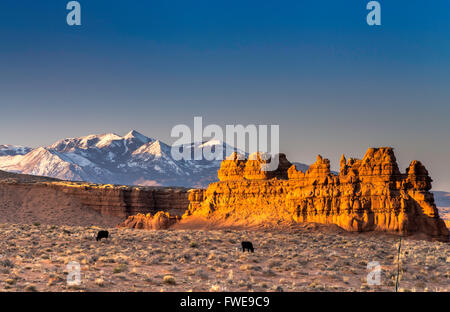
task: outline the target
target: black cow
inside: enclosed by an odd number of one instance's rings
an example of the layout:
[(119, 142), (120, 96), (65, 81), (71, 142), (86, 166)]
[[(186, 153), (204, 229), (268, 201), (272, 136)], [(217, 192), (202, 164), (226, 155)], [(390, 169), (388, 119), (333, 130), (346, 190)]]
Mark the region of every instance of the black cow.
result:
[(102, 230), (98, 232), (96, 239), (98, 241), (102, 239), (103, 238), (108, 238), (109, 234), (109, 232), (105, 230)]
[(241, 243), (243, 252), (245, 252), (247, 250), (249, 253), (251, 250), (252, 254), (254, 252), (254, 248), (251, 242), (245, 241), (244, 241)]

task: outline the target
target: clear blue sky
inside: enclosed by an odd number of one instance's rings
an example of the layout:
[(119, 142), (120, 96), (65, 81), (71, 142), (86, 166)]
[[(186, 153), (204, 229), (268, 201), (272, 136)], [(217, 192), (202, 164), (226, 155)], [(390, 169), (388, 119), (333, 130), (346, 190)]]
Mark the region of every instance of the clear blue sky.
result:
[(268, 1), (199, 0), (165, 1), (124, 1), (82, 0), (82, 27), (69, 27), (66, 23), (66, 1), (1, 0), (0, 5), (0, 112), (0, 144), (47, 145), (61, 138), (108, 132), (123, 134), (133, 129), (170, 143), (170, 129), (178, 123), (193, 124), (193, 116), (203, 116), (206, 124), (280, 124), (281, 148), (291, 160), (312, 163), (318, 152), (330, 159), (336, 169), (341, 153), (361, 158), (368, 146), (395, 146), (402, 171), (412, 159), (421, 159), (432, 174), (435, 189), (450, 190), (450, 0), (381, 1), (382, 26), (370, 28), (366, 23), (366, 0)]

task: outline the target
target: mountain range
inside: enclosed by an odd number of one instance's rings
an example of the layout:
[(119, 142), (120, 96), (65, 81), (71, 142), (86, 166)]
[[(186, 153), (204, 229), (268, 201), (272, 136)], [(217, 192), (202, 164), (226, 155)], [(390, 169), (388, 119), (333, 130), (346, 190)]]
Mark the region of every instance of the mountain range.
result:
[[(171, 146), (159, 140), (148, 137), (134, 130), (133, 130), (123, 136), (112, 133), (64, 139), (60, 140), (49, 146), (44, 146), (33, 148), (9, 145), (0, 145), (0, 170), (11, 172), (52, 177), (64, 180), (94, 182), (92, 183), (156, 186), (204, 187), (217, 180), (217, 171), (220, 167), (220, 160), (175, 160), (171, 154)], [(223, 142), (214, 140), (189, 144), (177, 147), (182, 152), (184, 148), (189, 150), (192, 156), (199, 149), (203, 150), (207, 147), (213, 151), (218, 151), (226, 157), (225, 152), (231, 147)], [(309, 166), (297, 163), (297, 167), (302, 170), (306, 170)]]
[[(62, 139), (51, 145), (34, 148), (12, 145), (0, 145), (0, 169), (9, 172), (40, 176), (44, 176), (63, 180), (82, 181), (104, 184), (137, 185), (148, 186), (177, 186), (193, 188), (206, 187), (212, 182), (218, 181), (217, 172), (220, 167), (221, 160), (175, 160), (171, 154), (171, 146), (159, 140), (148, 137), (133, 130), (123, 136), (112, 133), (98, 135), (94, 134), (82, 137)], [(213, 152), (218, 150), (225, 158), (227, 149), (236, 150), (222, 141), (210, 140), (199, 143), (194, 143), (175, 147), (182, 151), (187, 148), (193, 156), (198, 149), (204, 151), (206, 147)], [(450, 218), (450, 192), (434, 191), (435, 201), (444, 217)], [(305, 172), (310, 166), (300, 163), (294, 162), (298, 170)]]

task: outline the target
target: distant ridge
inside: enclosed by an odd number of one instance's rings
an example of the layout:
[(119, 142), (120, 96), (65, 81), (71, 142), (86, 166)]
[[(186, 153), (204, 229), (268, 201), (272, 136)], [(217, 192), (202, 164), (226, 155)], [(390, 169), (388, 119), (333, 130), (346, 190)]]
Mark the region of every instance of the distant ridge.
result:
[(25, 183), (46, 182), (54, 182), (61, 181), (61, 180), (53, 178), (40, 176), (21, 174), (7, 172), (0, 170), (0, 182), (10, 182)]
[[(212, 182), (218, 181), (217, 172), (220, 167), (220, 160), (175, 160), (171, 154), (171, 146), (160, 140), (145, 136), (134, 129), (123, 136), (114, 133), (94, 134), (81, 137), (62, 139), (48, 146), (43, 146), (32, 149), (27, 147), (8, 145), (0, 145), (0, 170), (19, 173), (57, 178), (63, 180), (92, 182), (102, 184), (111, 184), (157, 186), (206, 187)], [(234, 149), (225, 143), (217, 140), (211, 140), (202, 142), (188, 144), (177, 147), (181, 150), (188, 149), (193, 154), (198, 150), (209, 149), (220, 152), (226, 157), (225, 152)], [(295, 163), (302, 171), (310, 167), (299, 163)]]

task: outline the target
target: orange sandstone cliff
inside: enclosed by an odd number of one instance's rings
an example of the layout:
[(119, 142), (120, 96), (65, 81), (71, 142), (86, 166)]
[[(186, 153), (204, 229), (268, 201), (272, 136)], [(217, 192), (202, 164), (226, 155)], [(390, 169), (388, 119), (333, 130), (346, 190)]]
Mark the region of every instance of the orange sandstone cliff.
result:
[(184, 214), (189, 204), (188, 195), (188, 189), (175, 187), (153, 187), (105, 185), (82, 182), (63, 181), (49, 178), (11, 173), (0, 171), (0, 222), (32, 223), (36, 221), (47, 223), (56, 219), (48, 217), (57, 212), (62, 220), (65, 213), (69, 216), (75, 207), (79, 210), (79, 219), (83, 219), (83, 214), (98, 215), (91, 221), (101, 222), (107, 220), (120, 220), (139, 213), (150, 213), (154, 214), (160, 211), (167, 212), (178, 217)]
[(447, 241), (449, 233), (444, 222), (438, 214), (433, 195), (430, 191), (432, 181), (425, 167), (418, 161), (413, 161), (404, 173), (400, 173), (392, 147), (368, 148), (363, 160), (341, 157), (339, 176), (330, 172), (330, 160), (318, 156), (317, 161), (305, 172), (298, 171), (286, 158), (284, 154), (280, 154), (278, 170), (269, 172), (260, 171), (261, 165), (266, 162), (257, 154), (251, 155), (247, 161), (235, 153), (222, 162), (218, 175), (220, 181), (212, 184), (205, 190), (191, 190), (189, 196), (189, 208), (184, 217), (195, 216), (213, 220), (252, 224), (277, 224), (284, 223), (313, 222), (325, 224), (335, 224), (349, 231), (388, 231), (408, 235), (418, 233), (432, 238)]

